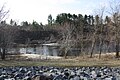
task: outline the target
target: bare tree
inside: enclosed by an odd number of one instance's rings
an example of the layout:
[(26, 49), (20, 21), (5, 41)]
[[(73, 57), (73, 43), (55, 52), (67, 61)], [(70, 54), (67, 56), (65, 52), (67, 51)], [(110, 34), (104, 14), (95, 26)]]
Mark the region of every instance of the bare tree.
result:
[[(94, 30), (92, 38), (91, 37), (92, 43), (91, 52), (90, 56), (92, 59), (94, 49), (95, 47), (98, 43), (99, 41), (99, 59), (101, 57), (102, 49), (102, 47), (104, 42), (103, 38), (104, 40), (104, 26), (103, 19), (104, 21), (103, 17), (105, 8), (104, 6), (103, 8), (99, 9), (96, 14), (95, 18), (95, 22), (93, 26), (94, 26)], [(97, 45), (97, 47), (98, 47), (98, 46)]]
[(4, 60), (5, 58), (6, 53), (8, 48), (12, 47), (12, 46), (14, 43), (15, 36), (18, 35), (16, 33), (18, 30), (16, 26), (12, 26), (5, 24), (7, 25), (1, 25), (0, 28), (0, 41), (1, 55), (1, 59)]
[(99, 22), (99, 16), (97, 14), (95, 17), (95, 24), (93, 25), (94, 27), (94, 32), (92, 32), (93, 36), (91, 36), (92, 43), (91, 47), (90, 58), (94, 57), (93, 56), (93, 52), (95, 47), (95, 45), (97, 41), (96, 42), (97, 36), (97, 34)]
[(120, 20), (119, 22), (120, 15), (117, 14), (119, 13), (115, 13), (113, 16), (114, 23), (115, 31), (115, 42), (116, 48), (115, 46), (116, 52), (116, 58), (120, 57), (119, 56), (119, 46), (120, 42), (119, 39), (120, 39), (119, 35), (120, 29), (119, 30), (120, 24)]
[(105, 37), (104, 32), (104, 27), (103, 18), (105, 7), (103, 7), (100, 11), (99, 15), (100, 17), (99, 22), (100, 20), (100, 24), (99, 28), (100, 26), (99, 30), (100, 28), (99, 32), (100, 30), (99, 37), (99, 42), (100, 40), (99, 49), (99, 58), (101, 58), (102, 49), (104, 41), (104, 35)]
[(64, 58), (67, 58), (68, 52), (75, 44), (75, 40), (73, 38), (73, 34), (72, 34), (75, 27), (71, 24), (66, 22), (66, 24), (65, 22), (63, 26), (61, 26), (62, 29), (61, 30), (62, 38), (60, 44), (61, 42), (61, 49), (65, 50), (64, 51)]
[(120, 46), (119, 48), (120, 40), (119, 42), (120, 38), (119, 35), (120, 37), (120, 3), (118, 2), (113, 2), (113, 4), (111, 3), (110, 7), (111, 11), (109, 12), (112, 16), (112, 25), (111, 25), (114, 29), (115, 37), (115, 41), (114, 39), (115, 43), (116, 54), (116, 58), (119, 58), (120, 54), (119, 56), (119, 50)]
[(14, 38), (16, 34), (17, 28), (16, 26), (12, 26), (5, 23), (5, 21), (3, 24), (3, 20), (6, 20), (6, 18), (8, 14), (9, 10), (5, 11), (5, 6), (3, 5), (0, 10), (0, 47), (1, 59), (4, 60), (5, 58), (7, 48), (11, 46), (13, 44)]

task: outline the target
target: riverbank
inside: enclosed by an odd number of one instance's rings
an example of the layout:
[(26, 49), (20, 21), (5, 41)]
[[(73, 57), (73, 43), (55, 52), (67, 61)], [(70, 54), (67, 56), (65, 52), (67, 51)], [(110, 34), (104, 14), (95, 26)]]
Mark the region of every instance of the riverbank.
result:
[[(93, 58), (89, 58), (89, 56), (70, 57), (67, 57), (67, 59), (62, 58), (56, 59), (37, 59), (38, 56), (34, 57), (36, 56), (31, 55), (22, 56), (22, 58), (11, 60), (3, 60), (5, 61), (0, 60), (0, 80), (6, 79), (11, 80), (39, 80), (57, 80), (59, 79), (64, 80), (68, 79), (66, 80), (120, 80), (120, 60), (115, 58), (114, 59), (114, 54), (108, 54), (106, 55), (102, 55), (100, 59), (99, 60), (98, 55), (94, 55)], [(26, 59), (25, 60), (26, 56), (30, 56), (28, 57), (32, 59)], [(24, 59), (22, 59), (23, 57)]]
[(110, 61), (102, 60), (97, 61), (93, 60), (88, 59), (90, 60), (79, 60), (81, 61), (77, 60), (65, 59), (67, 60), (40, 60), (34, 61), (36, 60), (32, 61), (16, 61), (12, 60), (8, 61), (7, 60), (5, 61), (0, 61), (0, 67), (11, 66), (49, 66), (64, 67), (73, 67), (88, 66), (106, 66), (115, 67), (119, 67), (120, 65), (120, 60), (108, 60)]
[(29, 60), (24, 61), (23, 59), (23, 61), (19, 60), (10, 60), (0, 61), (0, 67), (11, 66), (49, 66), (64, 67), (73, 67), (88, 66), (104, 66), (115, 67), (119, 67), (120, 65), (120, 60), (116, 59), (109, 60), (105, 60), (99, 59), (101, 60), (90, 59), (84, 60), (86, 59), (81, 60), (71, 59), (60, 59), (54, 60), (56, 59), (52, 60), (31, 60), (27, 61)]
[(104, 66), (115, 67), (119, 67), (120, 65), (120, 59), (116, 59), (115, 56), (115, 54), (113, 53), (111, 54), (102, 54), (100, 59), (99, 60), (99, 55), (94, 55), (93, 58), (90, 58), (89, 55), (87, 56), (71, 57), (67, 57), (67, 59), (62, 58), (64, 57), (52, 56), (42, 56), (35, 54), (37, 55), (32, 54), (28, 54), (16, 55), (15, 56), (13, 55), (8, 58), (5, 60), (4, 61), (0, 60), (0, 67), (11, 66), (49, 66), (64, 67), (74, 67), (89, 66)]

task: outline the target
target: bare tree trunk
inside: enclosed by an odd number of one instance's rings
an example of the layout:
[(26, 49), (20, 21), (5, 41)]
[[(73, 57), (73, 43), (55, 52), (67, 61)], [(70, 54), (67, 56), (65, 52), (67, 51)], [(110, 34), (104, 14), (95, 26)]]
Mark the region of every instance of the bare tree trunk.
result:
[(101, 58), (102, 48), (103, 44), (103, 40), (100, 41), (99, 53), (99, 60)]
[(116, 43), (116, 48), (115, 46), (116, 52), (116, 58), (119, 58), (119, 40), (117, 38)]
[(0, 55), (2, 60), (2, 47), (0, 50)]
[(100, 37), (100, 41), (99, 52), (99, 60), (101, 57), (102, 50), (103, 44), (103, 40), (104, 42), (103, 37), (104, 36), (103, 33), (104, 33), (103, 28), (103, 24), (101, 19), (101, 25), (102, 25), (100, 29), (101, 32), (99, 36)]
[(1, 59), (4, 60), (5, 60), (6, 49), (4, 48), (3, 47), (3, 52), (1, 52)]
[(65, 50), (64, 57), (66, 60), (68, 51), (66, 48)]
[(93, 56), (93, 52), (95, 45), (96, 41), (95, 39), (92, 43), (91, 51), (90, 56), (91, 59)]
[(110, 46), (110, 42), (108, 42), (106, 52), (107, 53), (111, 52), (109, 50)]
[(80, 50), (82, 55), (84, 56), (85, 55), (83, 49), (84, 46), (83, 41), (83, 35), (82, 33), (81, 44), (81, 49)]

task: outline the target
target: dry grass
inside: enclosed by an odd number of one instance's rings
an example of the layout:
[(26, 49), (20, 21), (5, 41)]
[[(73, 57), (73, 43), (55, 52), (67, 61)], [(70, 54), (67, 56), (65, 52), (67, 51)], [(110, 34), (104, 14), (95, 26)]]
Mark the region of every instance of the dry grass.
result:
[(120, 61), (119, 59), (115, 59), (114, 56), (114, 54), (105, 54), (107, 55), (102, 55), (101, 59), (99, 59), (98, 55), (94, 55), (94, 56), (93, 58), (89, 58), (89, 56), (83, 56), (71, 58), (65, 59), (63, 58), (59, 59), (55, 59), (43, 60), (39, 59), (35, 60), (37, 59), (32, 59), (26, 60), (22, 57), (18, 57), (19, 59), (10, 60), (6, 60), (4, 61), (0, 60), (0, 67), (7, 66), (50, 66), (65, 67), (73, 67), (88, 66), (106, 66), (115, 67), (119, 67), (120, 65)]

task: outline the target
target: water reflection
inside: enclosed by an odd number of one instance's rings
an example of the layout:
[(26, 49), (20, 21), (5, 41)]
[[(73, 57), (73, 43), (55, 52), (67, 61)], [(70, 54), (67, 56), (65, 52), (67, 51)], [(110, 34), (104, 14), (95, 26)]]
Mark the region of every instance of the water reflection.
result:
[(28, 47), (14, 48), (8, 49), (8, 53), (14, 53), (27, 54), (38, 54), (46, 56), (58, 56), (59, 52), (59, 48), (60, 47), (56, 46), (51, 45), (53, 46), (49, 45), (46, 45), (45, 43), (45, 45), (34, 47)]

